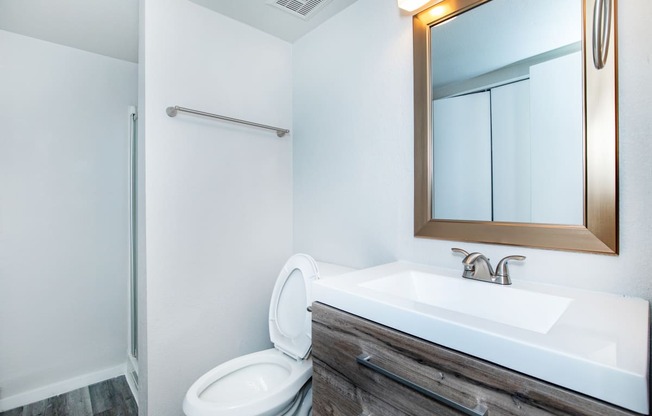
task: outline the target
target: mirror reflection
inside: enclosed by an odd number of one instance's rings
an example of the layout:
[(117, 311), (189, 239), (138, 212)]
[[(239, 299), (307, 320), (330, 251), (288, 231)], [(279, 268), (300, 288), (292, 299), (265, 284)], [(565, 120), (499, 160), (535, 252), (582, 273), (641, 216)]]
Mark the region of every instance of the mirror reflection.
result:
[(494, 0), (431, 28), (432, 148), (432, 219), (580, 225), (584, 223), (584, 132), (582, 58), (582, 2), (578, 0)]

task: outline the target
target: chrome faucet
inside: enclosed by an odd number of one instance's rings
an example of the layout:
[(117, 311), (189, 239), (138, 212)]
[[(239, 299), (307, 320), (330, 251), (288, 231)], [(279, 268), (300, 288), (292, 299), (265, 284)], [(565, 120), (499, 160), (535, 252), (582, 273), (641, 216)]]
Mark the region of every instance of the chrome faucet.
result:
[(504, 285), (511, 285), (511, 280), (509, 275), (508, 262), (511, 260), (523, 261), (527, 258), (525, 256), (515, 255), (508, 256), (500, 260), (494, 273), (490, 260), (481, 253), (477, 252), (469, 253), (462, 249), (456, 248), (452, 248), (452, 252), (463, 254), (465, 257), (462, 262), (464, 266), (462, 277), (477, 280)]

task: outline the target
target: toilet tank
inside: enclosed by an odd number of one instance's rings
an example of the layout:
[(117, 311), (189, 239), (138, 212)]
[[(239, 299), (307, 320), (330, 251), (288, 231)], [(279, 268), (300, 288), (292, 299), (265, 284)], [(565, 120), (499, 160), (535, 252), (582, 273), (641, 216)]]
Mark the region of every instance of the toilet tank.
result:
[(357, 269), (352, 268), (344, 266), (320, 261), (316, 261), (317, 266), (319, 271), (319, 279), (325, 279), (343, 274), (357, 270)]

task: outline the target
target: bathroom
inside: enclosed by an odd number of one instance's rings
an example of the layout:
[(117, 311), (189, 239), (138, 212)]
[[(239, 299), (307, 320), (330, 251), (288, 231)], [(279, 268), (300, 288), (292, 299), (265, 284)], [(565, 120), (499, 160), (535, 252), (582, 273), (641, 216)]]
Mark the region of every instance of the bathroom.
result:
[[(451, 254), (451, 246), (482, 252), (496, 259), (512, 254), (524, 254), (528, 260), (512, 267), (512, 279), (587, 289), (652, 300), (646, 261), (652, 228), (648, 208), (652, 203), (652, 167), (650, 162), (652, 127), (652, 47), (649, 43), (652, 5), (646, 0), (631, 0), (618, 2), (619, 248), (618, 256), (419, 238), (414, 238), (414, 147), (412, 18), (398, 9), (395, 0), (357, 0), (294, 42), (283, 40), (187, 0), (140, 0), (139, 54), (137, 72), (138, 97), (129, 97), (138, 105), (139, 139), (143, 141), (139, 171), (142, 182), (138, 218), (140, 240), (139, 253), (139, 410), (141, 415), (180, 416), (184, 393), (199, 376), (217, 364), (270, 346), (267, 325), (268, 302), (278, 270), (292, 253), (307, 253), (319, 260), (360, 269), (400, 260), (461, 270), (460, 258)], [(7, 284), (32, 277), (5, 275), (5, 262), (16, 255), (4, 232), (15, 219), (6, 217), (4, 199), (1, 220), (0, 317), (0, 366), (9, 340), (28, 335), (41, 349), (30, 350), (34, 356), (53, 350), (19, 318), (25, 313), (16, 301), (11, 310), (2, 295)], [(99, 314), (97, 326), (107, 319), (123, 322), (106, 361), (80, 363), (69, 379), (119, 366), (127, 357), (127, 277), (107, 293), (92, 293), (113, 305), (116, 313)], [(168, 118), (164, 109), (177, 105), (291, 129), (290, 135), (280, 138), (271, 133), (184, 115)], [(2, 100), (2, 126), (21, 109)], [(39, 219), (31, 210), (14, 211), (24, 222)], [(127, 276), (127, 252), (117, 259), (123, 269), (114, 273)], [(0, 370), (0, 398), (11, 389)], [(112, 176), (127, 175), (126, 160)], [(54, 288), (30, 285), (28, 289), (46, 292)], [(2, 170), (2, 182), (16, 179)], [(42, 379), (43, 386), (64, 380)], [(126, 194), (126, 184), (115, 192)], [(124, 228), (128, 219), (119, 217)], [(51, 362), (64, 360), (52, 355)]]

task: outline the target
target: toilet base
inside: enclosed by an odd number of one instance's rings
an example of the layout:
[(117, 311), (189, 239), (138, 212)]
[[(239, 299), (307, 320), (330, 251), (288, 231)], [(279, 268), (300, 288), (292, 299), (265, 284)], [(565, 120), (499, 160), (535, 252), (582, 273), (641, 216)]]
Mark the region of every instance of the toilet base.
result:
[(295, 399), (285, 410), (278, 414), (278, 416), (308, 416), (312, 414), (312, 389), (311, 378), (302, 388), (297, 395)]

